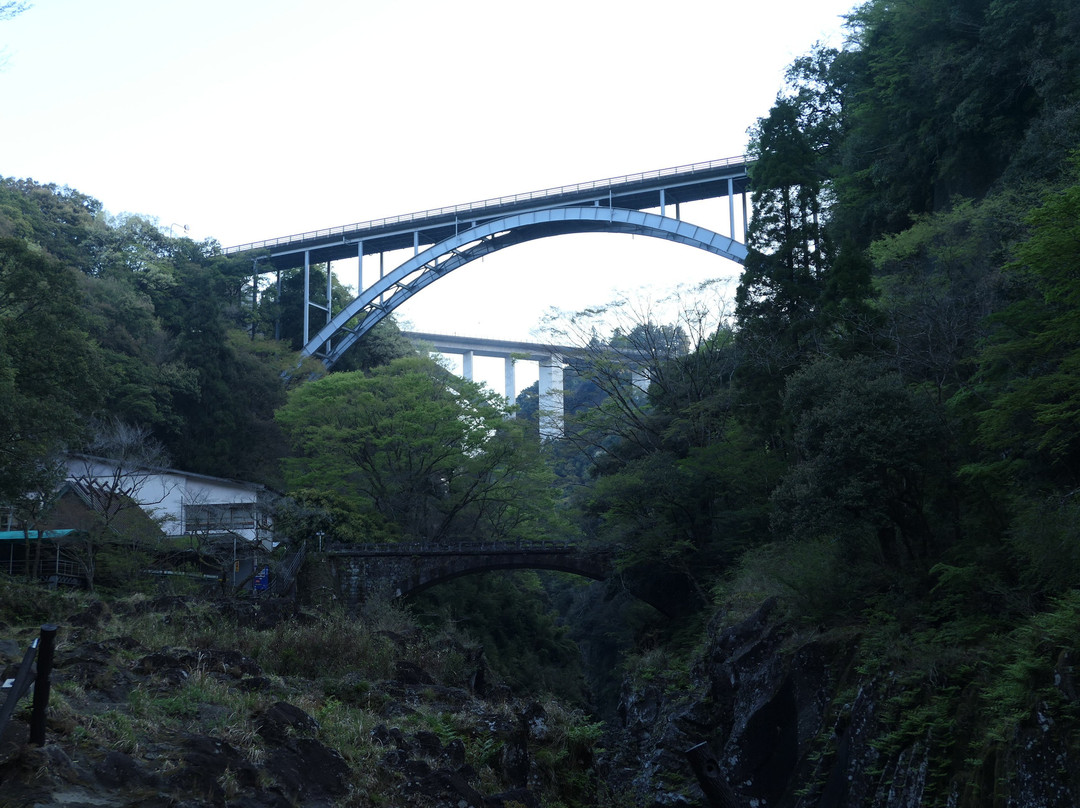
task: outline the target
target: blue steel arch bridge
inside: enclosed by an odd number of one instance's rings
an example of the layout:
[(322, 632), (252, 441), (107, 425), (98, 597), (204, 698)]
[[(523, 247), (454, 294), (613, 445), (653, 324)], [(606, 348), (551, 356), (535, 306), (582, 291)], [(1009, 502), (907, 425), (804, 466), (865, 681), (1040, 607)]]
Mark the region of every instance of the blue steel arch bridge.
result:
[[(258, 290), (260, 276), (302, 267), (305, 276), (304, 355), (319, 357), (329, 368), (360, 338), (407, 300), (453, 270), (497, 251), (538, 239), (578, 233), (609, 232), (649, 236), (695, 247), (741, 264), (746, 257), (745, 236), (749, 158), (740, 156), (576, 184), (296, 234), (225, 248), (226, 255), (250, 255), (253, 261), (253, 289)], [(537, 568), (559, 570), (602, 580), (614, 574), (612, 553), (568, 546), (463, 545), (454, 548), (417, 546), (375, 546), (336, 553), (340, 587), (351, 601), (371, 586), (390, 585), (393, 594), (404, 595), (459, 575), (494, 569)], [(331, 310), (332, 272), (327, 271), (325, 297), (313, 299), (310, 266), (345, 259), (357, 259), (359, 295), (338, 313)], [(709, 199), (727, 199), (727, 222), (691, 223), (682, 219), (682, 205)], [(411, 256), (388, 272), (383, 261), (385, 254), (411, 249)], [(364, 282), (364, 260), (378, 256), (378, 277), (369, 283)], [(448, 345), (438, 347), (475, 353), (478, 345)], [(311, 323), (311, 309), (323, 312), (322, 322)], [(439, 343), (439, 335), (415, 335)]]
[[(744, 262), (749, 158), (740, 156), (552, 188), (275, 238), (225, 248), (225, 255), (251, 255), (253, 262), (253, 286), (257, 291), (262, 274), (303, 267), (305, 280), (304, 355), (319, 357), (330, 368), (355, 342), (407, 300), (453, 270), (497, 251), (538, 239), (576, 233), (611, 232), (648, 236), (685, 244), (740, 263)], [(340, 312), (330, 310), (332, 274), (327, 271), (325, 295), (311, 288), (311, 265), (356, 258), (360, 293)], [(691, 223), (682, 219), (682, 205), (709, 199), (727, 199), (728, 221)], [(411, 249), (411, 256), (388, 272), (384, 264), (385, 254)], [(365, 257), (378, 257), (378, 278), (365, 283)], [(312, 322), (311, 309), (322, 312), (318, 322)]]

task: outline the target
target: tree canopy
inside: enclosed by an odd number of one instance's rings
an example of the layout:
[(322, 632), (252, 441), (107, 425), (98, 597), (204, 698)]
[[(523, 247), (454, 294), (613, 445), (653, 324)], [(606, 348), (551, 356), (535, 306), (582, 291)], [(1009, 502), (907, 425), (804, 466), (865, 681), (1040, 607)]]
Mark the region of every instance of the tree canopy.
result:
[(536, 537), (550, 512), (550, 488), (534, 442), (526, 439), (523, 423), (507, 419), (500, 398), (483, 387), (451, 375), (430, 358), (402, 358), (368, 372), (337, 373), (294, 390), (277, 416), (294, 449), (285, 462), (288, 486), (350, 494), (355, 508), (371, 522), (373, 537), (390, 537), (431, 542), (456, 542), (483, 539), (519, 539)]
[(19, 239), (0, 239), (0, 500), (17, 497), (42, 460), (63, 449), (70, 442), (79, 440), (79, 415), (96, 407), (102, 391), (96, 382), (102, 369), (87, 334), (81, 308), (76, 273), (54, 258), (32, 249)]

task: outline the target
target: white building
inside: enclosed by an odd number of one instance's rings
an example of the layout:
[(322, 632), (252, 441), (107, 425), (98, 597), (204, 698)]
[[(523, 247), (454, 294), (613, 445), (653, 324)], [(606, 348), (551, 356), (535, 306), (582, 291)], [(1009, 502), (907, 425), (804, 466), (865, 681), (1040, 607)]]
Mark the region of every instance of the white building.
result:
[(103, 458), (74, 454), (67, 457), (67, 482), (97, 500), (99, 507), (109, 508), (109, 499), (135, 502), (143, 512), (158, 523), (166, 537), (196, 534), (230, 536), (261, 544), (269, 550), (272, 542), (272, 525), (270, 509), (274, 495), (269, 489), (261, 485), (171, 469), (147, 467)]

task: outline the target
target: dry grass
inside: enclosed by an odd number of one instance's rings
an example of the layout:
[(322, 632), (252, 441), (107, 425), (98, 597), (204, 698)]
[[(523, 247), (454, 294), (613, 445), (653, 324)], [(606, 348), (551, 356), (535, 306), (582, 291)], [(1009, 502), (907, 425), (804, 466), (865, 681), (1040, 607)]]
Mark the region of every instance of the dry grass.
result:
[[(357, 617), (337, 610), (304, 612), (259, 629), (214, 601), (187, 598), (155, 600), (139, 594), (96, 607), (93, 599), (80, 594), (48, 593), (26, 586), (16, 595), (6, 586), (0, 603), (21, 603), (43, 594), (36, 606), (0, 614), (18, 633), (33, 634), (34, 624), (44, 617), (60, 622), (58, 653), (80, 652), (91, 647), (109, 658), (76, 678), (62, 666), (57, 670), (50, 709), (50, 732), (90, 757), (115, 749), (138, 758), (154, 748), (153, 767), (162, 774), (182, 765), (179, 751), (170, 757), (171, 741), (188, 733), (209, 735), (226, 741), (256, 767), (265, 762), (269, 750), (256, 728), (256, 716), (278, 701), (286, 701), (316, 718), (318, 740), (341, 754), (352, 772), (350, 795), (338, 802), (340, 806), (394, 805), (396, 776), (380, 765), (388, 750), (371, 737), (377, 724), (398, 725), (403, 732), (434, 731), (446, 744), (460, 739), (468, 761), (480, 775), (474, 785), (488, 793), (507, 789), (497, 772), (501, 742), (491, 735), (489, 721), (497, 715), (506, 726), (515, 723), (517, 706), (470, 699), (462, 688), (469, 642), (449, 631), (426, 635), (404, 611), (387, 604), (371, 604)], [(556, 805), (564, 767), (580, 789), (581, 771), (570, 771), (579, 743), (596, 740), (582, 715), (547, 706), (552, 726), (547, 752), (537, 749), (537, 759), (547, 761), (543, 777), (548, 791), (544, 804)], [(202, 663), (198, 654), (219, 650), (239, 652), (255, 662), (262, 674), (259, 688), (241, 688), (237, 676)], [(388, 693), (400, 663), (420, 669), (436, 685), (416, 688), (404, 706)], [(142, 673), (141, 658), (159, 650), (185, 660), (182, 679), (173, 672)], [(64, 625), (65, 619), (89, 609), (101, 617), (81, 627)], [(236, 773), (224, 772), (217, 785), (228, 795), (236, 790)], [(458, 701), (434, 697), (448, 685)]]

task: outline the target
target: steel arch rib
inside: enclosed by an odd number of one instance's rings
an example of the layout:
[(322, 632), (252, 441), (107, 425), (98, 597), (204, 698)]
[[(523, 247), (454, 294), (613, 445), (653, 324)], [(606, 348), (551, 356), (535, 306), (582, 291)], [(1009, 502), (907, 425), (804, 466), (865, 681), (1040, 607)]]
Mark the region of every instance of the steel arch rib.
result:
[[(318, 332), (301, 351), (306, 356), (317, 355), (328, 342), (332, 347), (322, 352), (325, 364), (330, 367), (359, 339), (380, 321), (413, 295), (449, 272), (478, 258), (504, 248), (536, 239), (581, 232), (617, 232), (654, 237), (688, 245), (743, 264), (747, 253), (746, 247), (734, 239), (696, 225), (638, 210), (589, 206), (547, 209), (518, 214), (484, 223), (435, 244), (406, 261), (366, 289)], [(360, 315), (366, 315), (356, 328), (347, 327), (349, 321)], [(341, 331), (345, 335), (335, 343), (333, 339)]]

